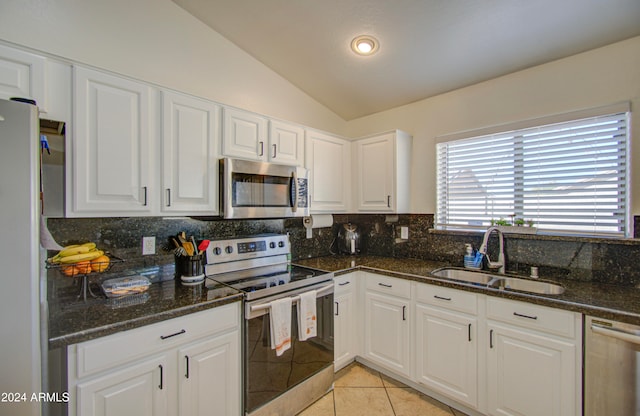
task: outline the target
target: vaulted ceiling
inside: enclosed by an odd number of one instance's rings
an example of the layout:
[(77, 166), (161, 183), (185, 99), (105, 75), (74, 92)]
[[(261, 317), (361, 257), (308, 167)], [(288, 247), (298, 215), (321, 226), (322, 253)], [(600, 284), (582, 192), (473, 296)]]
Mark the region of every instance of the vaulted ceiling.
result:
[[(342, 117), (347, 120), (395, 107), (493, 78), (640, 35), (640, 0), (276, 0), (172, 0), (178, 5)], [(379, 42), (379, 51), (372, 56), (357, 56), (350, 48), (351, 39), (362, 34), (374, 36)]]

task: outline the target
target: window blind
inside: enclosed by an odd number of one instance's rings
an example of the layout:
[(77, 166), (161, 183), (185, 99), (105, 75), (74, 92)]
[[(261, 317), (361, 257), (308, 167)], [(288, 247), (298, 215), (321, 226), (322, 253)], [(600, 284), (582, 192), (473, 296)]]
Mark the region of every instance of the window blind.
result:
[(452, 141), (437, 143), (437, 225), (442, 228), (486, 228), (493, 220), (518, 218), (533, 222), (534, 226), (543, 231), (596, 235), (625, 236), (627, 232), (628, 166), (627, 156), (628, 138), (627, 132), (628, 116), (625, 112)]

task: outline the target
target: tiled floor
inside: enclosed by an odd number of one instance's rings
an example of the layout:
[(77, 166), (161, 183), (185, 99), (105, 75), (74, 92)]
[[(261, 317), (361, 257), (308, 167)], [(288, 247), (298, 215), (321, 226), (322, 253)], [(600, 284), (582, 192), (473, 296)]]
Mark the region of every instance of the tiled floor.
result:
[(464, 416), (464, 414), (407, 386), (385, 376), (358, 363), (354, 363), (336, 373), (334, 389), (302, 412), (297, 416), (432, 416)]

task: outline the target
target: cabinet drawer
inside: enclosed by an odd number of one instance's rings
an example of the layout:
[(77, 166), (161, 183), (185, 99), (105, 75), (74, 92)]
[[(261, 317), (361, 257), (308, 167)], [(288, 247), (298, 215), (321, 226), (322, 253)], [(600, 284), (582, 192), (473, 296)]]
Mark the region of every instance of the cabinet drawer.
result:
[(147, 355), (191, 341), (207, 335), (238, 327), (240, 320), (240, 310), (238, 302), (154, 324), (118, 333), (101, 338), (81, 343), (76, 345), (76, 369), (78, 378), (97, 373), (131, 361), (146, 357)]
[(477, 314), (477, 295), (472, 293), (435, 285), (423, 284), (417, 284), (417, 296), (416, 301), (455, 310), (475, 315)]
[(335, 295), (350, 292), (354, 290), (356, 285), (355, 273), (349, 273), (351, 274), (344, 275), (334, 278), (334, 291)]
[(574, 338), (576, 333), (576, 324), (575, 313), (548, 307), (497, 298), (487, 297), (487, 318), (496, 320), (511, 324), (516, 325), (566, 337)]
[(407, 280), (369, 273), (365, 273), (366, 289), (377, 292), (392, 295), (409, 299), (411, 298), (411, 281)]

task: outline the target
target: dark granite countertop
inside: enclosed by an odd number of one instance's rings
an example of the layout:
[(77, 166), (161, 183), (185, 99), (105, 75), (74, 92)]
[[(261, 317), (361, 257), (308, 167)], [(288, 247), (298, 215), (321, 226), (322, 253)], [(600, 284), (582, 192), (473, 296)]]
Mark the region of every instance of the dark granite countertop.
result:
[(500, 297), (554, 307), (604, 318), (640, 325), (640, 288), (608, 284), (604, 284), (542, 276), (540, 280), (549, 280), (562, 284), (566, 291), (560, 295), (543, 295), (493, 289), (434, 277), (429, 273), (440, 267), (451, 266), (446, 263), (406, 258), (393, 258), (370, 256), (326, 256), (295, 261), (299, 265), (335, 273), (336, 276), (357, 270), (367, 270), (392, 276), (421, 282), (450, 287)]
[[(89, 294), (86, 301), (77, 298), (82, 286), (72, 285), (73, 279), (57, 276), (52, 276), (50, 272), (48, 289), (49, 293), (48, 314), (49, 349), (53, 349), (154, 323), (242, 300), (242, 293), (229, 287), (207, 290), (203, 283), (196, 286), (184, 286), (179, 279), (153, 283), (146, 292), (107, 300), (102, 296), (93, 299)], [(102, 295), (99, 288), (93, 284), (93, 292)]]

